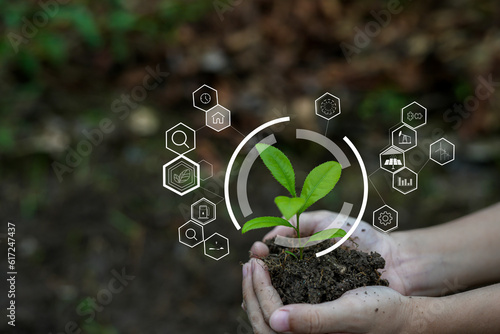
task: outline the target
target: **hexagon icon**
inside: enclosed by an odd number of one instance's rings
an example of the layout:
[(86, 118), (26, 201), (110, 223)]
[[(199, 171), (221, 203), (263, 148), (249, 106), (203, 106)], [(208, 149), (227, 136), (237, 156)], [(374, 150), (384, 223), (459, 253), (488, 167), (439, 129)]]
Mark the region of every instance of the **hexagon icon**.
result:
[(203, 225), (205, 225), (215, 220), (216, 218), (216, 205), (212, 202), (206, 199), (207, 198), (202, 198), (196, 202), (191, 205), (191, 219)]
[(192, 93), (193, 99), (193, 106), (201, 110), (206, 112), (218, 104), (218, 94), (216, 90), (209, 86), (205, 84)]
[(429, 155), (431, 160), (441, 165), (444, 165), (454, 160), (455, 158), (455, 145), (449, 141), (443, 138), (441, 138), (430, 145), (430, 151)]
[(417, 132), (411, 128), (406, 125), (403, 125), (392, 131), (392, 146), (396, 146), (404, 152), (416, 146), (417, 144)]
[(416, 129), (426, 124), (427, 120), (427, 109), (415, 101), (402, 108), (402, 122), (412, 128)]
[(339, 115), (341, 112), (340, 99), (337, 97), (327, 92), (317, 99), (315, 101), (315, 111), (316, 115), (328, 120), (330, 120), (335, 117)]
[(204, 241), (204, 231), (203, 227), (195, 222), (190, 220), (178, 228), (179, 242), (183, 244), (192, 248)]
[(380, 153), (380, 168), (385, 170), (391, 173), (394, 173), (405, 167), (405, 154), (402, 150), (395, 146), (390, 146), (389, 148)]
[(379, 230), (386, 233), (398, 228), (398, 212), (389, 206), (385, 205), (378, 209), (373, 212), (373, 220), (372, 225)]
[(205, 255), (215, 260), (219, 260), (229, 254), (229, 239), (223, 236), (218, 233), (214, 233), (208, 238), (204, 242), (204, 251)]
[(191, 128), (187, 126), (181, 122), (173, 127), (166, 131), (166, 148), (178, 154), (184, 154), (196, 148), (196, 132)]
[(202, 160), (197, 163), (200, 165), (200, 178), (203, 182), (204, 181), (212, 177), (213, 175), (213, 165), (205, 160)]
[(163, 166), (163, 186), (168, 189), (182, 196), (191, 191), (198, 188), (200, 186), (199, 171), (199, 165), (195, 162), (181, 155)]
[(418, 187), (418, 174), (409, 169), (406, 167), (393, 174), (393, 188), (404, 194), (407, 194), (417, 189)]
[(231, 125), (231, 114), (229, 110), (219, 105), (215, 106), (206, 113), (206, 125), (216, 131), (219, 132), (223, 130)]

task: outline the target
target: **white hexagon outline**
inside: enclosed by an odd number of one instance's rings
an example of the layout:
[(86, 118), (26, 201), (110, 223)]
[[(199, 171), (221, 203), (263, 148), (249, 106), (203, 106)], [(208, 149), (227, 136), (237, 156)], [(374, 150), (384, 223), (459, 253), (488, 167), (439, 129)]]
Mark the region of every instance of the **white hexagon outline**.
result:
[[(195, 171), (195, 167), (184, 161), (180, 161), (176, 163), (175, 162), (174, 166), (170, 166), (167, 170), (167, 180), (171, 180), (171, 176), (173, 171), (172, 168), (176, 168), (180, 166), (181, 165), (191, 169), (194, 173)], [(195, 180), (193, 179), (189, 184), (185, 186), (180, 187), (182, 186), (170, 185), (167, 181), (167, 185), (168, 184), (179, 191), (182, 192), (191, 187), (195, 185)]]
[[(178, 228), (179, 242), (191, 248), (193, 248), (203, 242), (204, 242), (204, 227), (201, 225), (192, 220), (189, 220), (189, 221), (185, 223)], [(201, 227), (202, 238), (195, 244), (194, 245), (190, 245), (186, 243), (181, 240), (181, 228), (190, 223), (192, 223), (197, 225), (200, 227)]]
[[(401, 122), (413, 129), (416, 129), (426, 124), (427, 124), (427, 108), (423, 106), (419, 103), (415, 101), (412, 102), (401, 109)], [(421, 124), (415, 127), (414, 127), (407, 123), (405, 123), (404, 116), (404, 109), (414, 104), (415, 104), (416, 104), (424, 110), (424, 122)]]
[[(341, 114), (341, 103), (340, 98), (328, 92), (325, 93), (315, 100), (315, 114), (318, 116), (323, 118), (327, 120), (330, 120), (335, 117)], [(332, 98), (337, 100), (339, 108), (338, 107), (338, 112), (333, 115), (329, 117), (323, 116), (325, 115), (320, 115), (318, 109), (318, 104), (319, 100), (323, 99), (327, 95)]]
[(194, 179), (187, 185), (182, 187), (168, 184), (168, 181), (171, 180), (171, 175), (173, 171), (171, 168), (176, 168), (180, 165), (182, 165), (193, 170), (196, 174), (196, 169), (195, 171), (196, 166), (193, 166), (187, 162), (183, 160), (180, 161), (175, 163), (174, 166), (169, 167), (166, 172), (167, 176), (167, 184), (171, 186), (173, 188), (180, 192), (184, 192), (186, 189), (190, 189), (192, 187), (196, 185), (195, 179)]
[[(218, 104), (208, 110), (205, 114), (205, 125), (215, 131), (219, 132), (231, 126), (231, 111), (223, 106)], [(220, 129), (216, 129), (209, 124), (208, 121), (208, 116), (209, 112), (216, 108), (216, 107), (220, 107), (228, 112), (229, 124)]]
[(203, 182), (204, 181), (212, 177), (213, 177), (213, 165), (207, 161), (203, 159), (204, 160), (199, 161), (198, 163), (200, 166), (200, 171), (201, 173), (201, 163), (203, 162), (210, 166), (210, 176), (206, 177), (207, 178), (202, 178), (200, 173), (200, 178)]
[[(383, 206), (377, 209), (373, 212), (372, 225), (375, 228), (381, 231), (382, 232), (387, 233), (397, 228), (398, 228), (399, 224), (398, 219), (398, 211), (394, 209), (388, 205), (383, 205)], [(395, 226), (387, 230), (386, 231), (381, 228), (380, 227), (375, 225), (375, 219), (376, 213), (382, 210), (383, 209), (388, 209), (395, 213), (396, 215), (396, 222)]]
[[(403, 124), (391, 132), (391, 146), (395, 146), (402, 150), (405, 152), (416, 147), (418, 142), (418, 140), (417, 131), (411, 127), (405, 124)], [(407, 128), (415, 133), (415, 142), (411, 147), (404, 149), (394, 144), (394, 133), (401, 129), (402, 127), (406, 127)]]
[[(211, 258), (217, 261), (230, 254), (229, 243), (229, 239), (226, 237), (216, 232), (217, 233), (213, 233), (211, 236), (204, 240), (204, 253), (206, 256)], [(218, 258), (216, 258), (208, 254), (207, 255), (206, 245), (208, 240), (214, 236), (215, 235), (217, 235), (225, 239), (227, 243), (227, 253)]]
[[(401, 169), (396, 173), (392, 174), (392, 185), (393, 189), (394, 189), (405, 195), (418, 189), (418, 173), (415, 172), (407, 167), (405, 167)], [(405, 192), (395, 187), (394, 182), (395, 184), (395, 177), (397, 173), (404, 171), (402, 170), (406, 169), (414, 174), (415, 174), (416, 178), (415, 179), (415, 186), (414, 188), (410, 190)]]
[[(455, 160), (455, 145), (451, 142), (448, 140), (444, 138), (440, 138), (431, 144), (429, 148), (429, 156), (430, 160), (431, 160), (442, 166), (451, 162)], [(450, 144), (452, 146), (453, 150), (452, 159), (451, 159), (448, 161), (443, 163), (439, 162), (432, 158), (432, 146), (442, 140), (443, 140)]]
[[(199, 164), (186, 157), (182, 155), (179, 155), (178, 157), (174, 159), (163, 165), (163, 186), (168, 189), (181, 196), (182, 196), (200, 187), (200, 181), (199, 174), (200, 176)], [(169, 185), (167, 184), (166, 169), (168, 166), (174, 163), (178, 160), (180, 160), (181, 159), (186, 160), (190, 163), (196, 168), (196, 172), (197, 174), (196, 179), (197, 181), (195, 186), (191, 187), (186, 190), (182, 192), (175, 189)]]
[(206, 87), (214, 91), (215, 92), (216, 104), (214, 105), (218, 105), (218, 91), (212, 87), (205, 84), (204, 84), (201, 86), (192, 93), (193, 102), (193, 106), (196, 108), (205, 112), (207, 112), (212, 108), (210, 108), (206, 110), (201, 108), (196, 105), (195, 96), (196, 92), (205, 87)]
[[(190, 208), (191, 214), (191, 219), (198, 223), (202, 225), (206, 225), (216, 219), (216, 204), (209, 200), (204, 197), (203, 198), (197, 201), (191, 205), (191, 210)], [(214, 216), (211, 218), (205, 221), (200, 221), (194, 217), (193, 212), (193, 208), (194, 206), (203, 201), (208, 202), (208, 203), (212, 208)]]
[[(380, 168), (392, 174), (393, 174), (406, 167), (405, 155), (406, 155), (404, 151), (399, 148), (399, 147), (391, 145), (386, 149), (382, 151), (379, 155), (379, 160)], [(399, 168), (393, 171), (391, 170), (386, 169), (382, 164), (382, 156), (384, 153), (385, 152), (391, 149), (392, 148), (393, 148), (400, 151), (400, 155), (401, 153), (403, 156), (403, 165)]]
[[(176, 125), (172, 127), (165, 132), (166, 148), (172, 151), (177, 154), (182, 155), (183, 155), (195, 149), (196, 147), (196, 131), (190, 127), (181, 122)], [(186, 151), (182, 153), (180, 153), (169, 147), (168, 145), (170, 141), (173, 142), (171, 139), (169, 142), (168, 137), (168, 132), (169, 132), (179, 126), (181, 126), (181, 125), (190, 130), (193, 134), (193, 140), (194, 144), (193, 147)], [(180, 146), (179, 145), (176, 145), (176, 146)], [(184, 145), (180, 145), (181, 146), (183, 146)]]

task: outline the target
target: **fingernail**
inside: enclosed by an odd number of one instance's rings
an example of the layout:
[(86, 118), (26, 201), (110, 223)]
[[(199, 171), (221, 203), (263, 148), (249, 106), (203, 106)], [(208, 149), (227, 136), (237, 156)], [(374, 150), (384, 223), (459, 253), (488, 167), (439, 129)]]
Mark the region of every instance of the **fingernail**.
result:
[(247, 277), (248, 273), (248, 263), (247, 263), (243, 265), (242, 270), (242, 274), (244, 278)]
[(285, 332), (290, 330), (289, 323), (289, 311), (287, 310), (276, 310), (272, 315), (270, 319), (270, 325), (272, 329), (278, 332)]

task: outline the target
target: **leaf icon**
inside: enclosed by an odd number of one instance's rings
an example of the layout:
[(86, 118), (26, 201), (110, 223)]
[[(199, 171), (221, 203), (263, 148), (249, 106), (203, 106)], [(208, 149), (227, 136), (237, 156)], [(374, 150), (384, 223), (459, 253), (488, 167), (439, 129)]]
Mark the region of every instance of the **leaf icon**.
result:
[(186, 169), (181, 172), (182, 173), (176, 174), (175, 173), (173, 177), (175, 182), (179, 184), (187, 182), (190, 179), (191, 175), (191, 171), (188, 169)]

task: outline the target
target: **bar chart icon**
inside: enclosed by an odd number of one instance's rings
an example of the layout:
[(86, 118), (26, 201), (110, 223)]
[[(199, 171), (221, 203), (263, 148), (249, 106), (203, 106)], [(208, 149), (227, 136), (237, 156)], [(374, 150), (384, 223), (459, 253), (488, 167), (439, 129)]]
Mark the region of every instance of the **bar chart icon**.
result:
[(403, 187), (409, 187), (413, 186), (413, 179), (409, 178), (403, 178), (398, 176), (397, 178), (398, 186)]
[(417, 189), (418, 185), (418, 174), (406, 167), (404, 167), (397, 172), (393, 174), (393, 188), (398, 191), (404, 194), (407, 194)]

